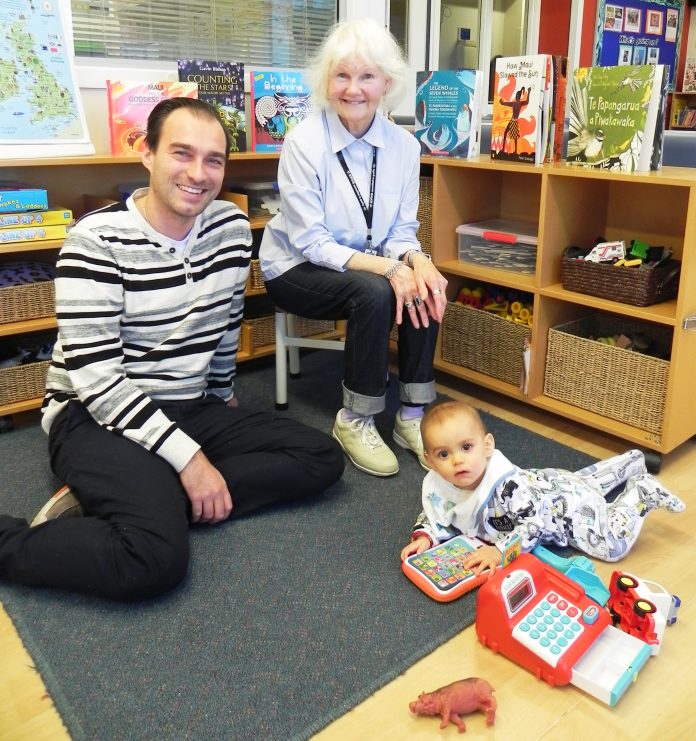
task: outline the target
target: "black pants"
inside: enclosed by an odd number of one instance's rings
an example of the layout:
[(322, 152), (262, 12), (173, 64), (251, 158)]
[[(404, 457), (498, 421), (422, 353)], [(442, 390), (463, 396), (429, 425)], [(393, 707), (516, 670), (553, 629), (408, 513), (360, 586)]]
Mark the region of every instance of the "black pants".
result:
[[(23, 519), (0, 516), (0, 577), (27, 584), (58, 587), (123, 600), (135, 600), (165, 592), (177, 585), (187, 573), (189, 552), (188, 539), (190, 503), (175, 470), (161, 458), (133, 442), (100, 427), (79, 402), (72, 402), (58, 415), (50, 430), (49, 447), (52, 468), (58, 477), (73, 489), (87, 516), (54, 520), (31, 529)], [(195, 441), (224, 477), (233, 500), (233, 518), (267, 505), (322, 493), (343, 474), (344, 456), (338, 444), (324, 433), (280, 416), (231, 408), (215, 396), (195, 401), (160, 404), (164, 411)]]
[[(389, 356), (389, 339), (396, 312), (396, 299), (391, 285), (383, 276), (361, 271), (340, 272), (305, 262), (266, 282), (266, 290), (278, 307), (303, 317), (326, 319), (347, 319), (343, 392), (343, 406), (359, 415), (374, 415), (384, 410)], [(416, 404), (427, 404), (435, 399), (433, 359), (439, 324), (431, 319), (428, 328), (415, 329), (409, 319), (405, 318), (398, 330), (399, 393), (401, 401)]]

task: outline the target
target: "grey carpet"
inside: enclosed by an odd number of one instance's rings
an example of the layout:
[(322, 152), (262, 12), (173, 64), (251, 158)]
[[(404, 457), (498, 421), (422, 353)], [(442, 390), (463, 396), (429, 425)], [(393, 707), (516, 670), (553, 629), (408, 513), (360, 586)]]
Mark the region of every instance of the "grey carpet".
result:
[[(46, 589), (31, 589), (0, 582), (0, 599), (15, 623), (74, 739), (306, 739), (474, 621), (475, 592), (447, 605), (434, 602), (414, 587), (401, 573), (398, 555), (418, 511), (422, 471), (412, 456), (397, 449), (402, 472), (395, 478), (378, 480), (347, 466), (344, 478), (325, 495), (311, 503), (271, 510), (220, 526), (193, 529), (191, 570), (183, 586), (163, 598), (127, 606)], [(47, 464), (45, 437), (37, 426), (0, 434), (1, 483), (0, 511), (30, 518), (57, 486)], [(303, 357), (303, 378), (289, 382), (290, 415), (328, 431), (340, 402), (341, 355), (321, 351)], [(500, 448), (521, 465), (578, 468), (590, 462), (586, 455), (488, 415), (484, 416)], [(237, 387), (241, 403), (273, 408), (273, 365), (242, 365)], [(390, 440), (390, 414), (377, 419), (382, 433)], [(395, 382), (389, 386), (389, 410), (398, 406)]]

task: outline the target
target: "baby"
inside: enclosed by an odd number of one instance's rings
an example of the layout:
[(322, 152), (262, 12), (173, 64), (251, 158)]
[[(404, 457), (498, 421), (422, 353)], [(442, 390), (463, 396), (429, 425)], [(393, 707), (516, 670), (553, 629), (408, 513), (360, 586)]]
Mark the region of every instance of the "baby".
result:
[[(635, 450), (598, 462), (576, 472), (548, 468), (524, 470), (513, 464), (496, 448), (493, 436), (487, 432), (477, 411), (465, 402), (448, 399), (428, 407), (420, 425), (425, 458), (431, 469), (424, 479), (422, 490), (423, 510), (413, 529), (411, 541), (401, 552), (402, 560), (462, 533), (476, 536), (487, 543), (468, 557), (463, 565), (477, 573), (500, 566), (504, 549), (517, 534), (523, 551), (530, 551), (540, 542), (572, 547), (602, 560), (615, 561), (626, 555), (636, 541), (647, 513), (658, 506), (674, 513), (683, 511), (686, 505), (647, 472), (643, 454)], [(607, 502), (605, 496), (621, 489), (612, 502)]]

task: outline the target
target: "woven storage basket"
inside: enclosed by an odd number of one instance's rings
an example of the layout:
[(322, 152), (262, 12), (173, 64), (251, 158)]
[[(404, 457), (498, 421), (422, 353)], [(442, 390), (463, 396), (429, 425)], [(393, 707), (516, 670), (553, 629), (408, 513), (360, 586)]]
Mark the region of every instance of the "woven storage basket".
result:
[(549, 329), (544, 389), (546, 395), (590, 411), (625, 423), (650, 433), (653, 441), (660, 442), (665, 406), (667, 384), (670, 362), (659, 358), (605, 344), (587, 338), (639, 332), (651, 338), (656, 350), (661, 354), (670, 355), (671, 331), (669, 327), (643, 323), (614, 315), (595, 314)]
[(53, 281), (41, 281), (34, 283), (28, 283), (0, 288), (0, 323), (7, 323), (28, 320), (55, 315), (55, 290)]
[(251, 336), (253, 348), (244, 348), (249, 351), (253, 350), (251, 349), (275, 343), (275, 315), (270, 315), (251, 319), (244, 319), (243, 323), (251, 327)]
[(310, 319), (302, 317), (297, 317), (296, 322), (297, 336), (306, 337), (334, 330), (336, 326), (334, 320)]
[(431, 254), (432, 240), (432, 219), (433, 197), (433, 179), (430, 177), (420, 177), (419, 196), (419, 204), (417, 212), (417, 218), (420, 223), (420, 225), (416, 235), (421, 244), (422, 251), (427, 254)]
[(257, 259), (252, 259), (250, 266), (250, 286), (252, 290), (263, 290), (265, 286), (260, 267), (260, 261)]
[(525, 325), (506, 320), (494, 314), (465, 305), (448, 302), (442, 326), (442, 359), (478, 371), (519, 387), (523, 370), (523, 352), (526, 339), (531, 338), (531, 329)]
[(37, 398), (44, 397), (46, 377), (50, 361), (41, 361), (22, 365), (12, 366), (0, 369), (0, 404), (4, 405)]
[(639, 267), (616, 267), (612, 264), (591, 262), (564, 257), (561, 260), (561, 281), (564, 289), (600, 297), (615, 301), (638, 306), (645, 306), (670, 299), (677, 295), (679, 282), (680, 261), (670, 260), (653, 268)]

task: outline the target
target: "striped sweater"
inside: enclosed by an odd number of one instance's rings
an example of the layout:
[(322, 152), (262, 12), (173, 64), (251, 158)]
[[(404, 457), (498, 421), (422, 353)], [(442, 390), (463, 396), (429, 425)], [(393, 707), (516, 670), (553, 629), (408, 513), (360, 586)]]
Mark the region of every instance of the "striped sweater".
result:
[(163, 236), (152, 229), (136, 208), (133, 199), (145, 193), (139, 190), (125, 203), (116, 204), (84, 216), (70, 230), (58, 258), (55, 286), (58, 336), (48, 374), (42, 424), (47, 433), (58, 411), (71, 399), (78, 397), (99, 424), (140, 444), (165, 459), (180, 472), (200, 447), (158, 409), (151, 400), (186, 400), (211, 392), (227, 400), (233, 395), (236, 358), (251, 251), (251, 233), (247, 216), (230, 202), (214, 201), (197, 218), (182, 253), (178, 253)]

